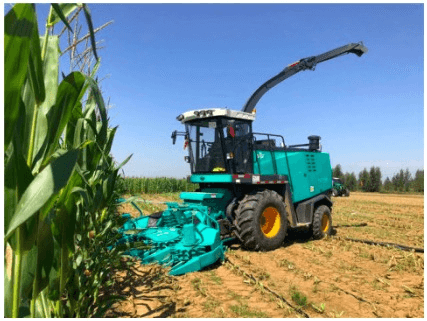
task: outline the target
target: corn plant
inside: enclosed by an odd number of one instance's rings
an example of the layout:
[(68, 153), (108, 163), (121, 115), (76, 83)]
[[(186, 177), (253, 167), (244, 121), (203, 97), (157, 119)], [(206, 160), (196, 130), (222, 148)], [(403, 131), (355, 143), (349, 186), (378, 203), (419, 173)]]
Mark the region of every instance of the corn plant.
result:
[(120, 177), (118, 189), (122, 194), (138, 194), (143, 193), (147, 194), (162, 193), (169, 193), (187, 191), (194, 191), (198, 188), (198, 184), (189, 183), (186, 179), (180, 179), (161, 177), (163, 178), (148, 178), (126, 177), (124, 178)]
[[(115, 185), (119, 169), (128, 159), (118, 167), (113, 161), (110, 151), (117, 128), (109, 128), (104, 100), (94, 77), (99, 66), (89, 8), (83, 4), (52, 4), (48, 16), (45, 36), (39, 36), (35, 6), (31, 4), (17, 4), (5, 15), (5, 102), (4, 157), (5, 163), (4, 220), (5, 244), (13, 259), (6, 262), (4, 279), (5, 317), (20, 317), (28, 315), (35, 317), (77, 317), (94, 315), (103, 312), (93, 306), (107, 277), (105, 269), (119, 262), (117, 253), (106, 249), (118, 236), (114, 232), (114, 227), (121, 223), (114, 213)], [(55, 24), (61, 21), (71, 30), (66, 17), (78, 8), (82, 8), (87, 21), (94, 55), (97, 61), (89, 76), (74, 70), (59, 83), (59, 37), (48, 33)], [(83, 106), (83, 97), (87, 97), (87, 103)]]

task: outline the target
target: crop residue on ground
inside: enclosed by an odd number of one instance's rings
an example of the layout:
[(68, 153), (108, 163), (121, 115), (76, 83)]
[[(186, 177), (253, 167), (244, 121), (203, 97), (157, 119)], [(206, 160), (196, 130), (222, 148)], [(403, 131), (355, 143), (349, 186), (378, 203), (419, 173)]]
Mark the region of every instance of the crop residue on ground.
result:
[[(422, 195), (389, 195), (370, 193), (352, 193), (349, 198), (334, 198), (333, 220), (334, 237), (314, 242), (303, 233), (290, 232), (282, 248), (269, 252), (250, 252), (240, 249), (238, 244), (232, 245), (226, 255), (230, 261), (212, 266), (205, 270), (177, 277), (162, 276), (158, 269), (148, 266), (136, 266), (130, 273), (120, 275), (127, 287), (117, 291), (128, 298), (108, 311), (108, 316), (151, 317), (277, 317), (304, 317), (303, 313), (311, 317), (335, 317), (352, 318), (375, 317), (424, 317), (424, 254), (404, 251), (397, 249), (346, 241), (346, 237), (396, 243), (417, 247), (424, 247), (424, 199)], [(148, 214), (151, 209), (147, 206), (143, 214)], [(160, 198), (163, 202), (173, 196)], [(158, 201), (160, 197), (151, 197)]]

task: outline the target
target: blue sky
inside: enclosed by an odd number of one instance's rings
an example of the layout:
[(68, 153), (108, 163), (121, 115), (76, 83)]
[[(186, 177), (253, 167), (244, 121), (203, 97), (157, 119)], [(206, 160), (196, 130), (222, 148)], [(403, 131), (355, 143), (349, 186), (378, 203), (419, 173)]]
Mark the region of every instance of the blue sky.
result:
[[(323, 151), (330, 153), (332, 166), (341, 164), (343, 171), (359, 173), (364, 167), (380, 166), (384, 178), (408, 167), (412, 173), (424, 167), (424, 123), (423, 72), (424, 44), (423, 5), (379, 4), (109, 4), (90, 4), (95, 28), (110, 20), (115, 22), (98, 34), (96, 39), (104, 39), (105, 48), (99, 52), (102, 62), (99, 74), (100, 78), (109, 77), (102, 81), (104, 96), (112, 106), (109, 112), (112, 125), (119, 125), (112, 151), (118, 162), (133, 153), (133, 157), (124, 168), (126, 176), (157, 176), (184, 177), (190, 173), (189, 166), (183, 159), (186, 154), (182, 147), (182, 138), (173, 146), (169, 135), (175, 129), (184, 130), (175, 117), (184, 111), (208, 107), (227, 107), (231, 109), (240, 109), (252, 93), (265, 81), (279, 72), (287, 65), (301, 58), (319, 54), (351, 42), (363, 41), (370, 51), (364, 56), (347, 55), (319, 64), (315, 71), (304, 71), (286, 80), (268, 92), (257, 104), (257, 118), (253, 125), (255, 131), (284, 135), (287, 144), (306, 143), (309, 135), (315, 134), (322, 137)], [(40, 18), (45, 19), (47, 6), (37, 6)]]

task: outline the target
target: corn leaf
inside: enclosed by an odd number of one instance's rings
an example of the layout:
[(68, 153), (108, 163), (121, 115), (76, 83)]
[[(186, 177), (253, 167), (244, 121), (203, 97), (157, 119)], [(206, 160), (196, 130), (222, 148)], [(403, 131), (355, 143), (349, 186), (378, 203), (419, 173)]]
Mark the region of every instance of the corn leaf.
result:
[(78, 156), (78, 150), (72, 150), (56, 159), (39, 173), (33, 180), (23, 194), (22, 197), (17, 205), (15, 212), (10, 222), (5, 238), (6, 241), (15, 230), (18, 227), (29, 219), (49, 200), (52, 195), (56, 193), (65, 186), (72, 172)]
[[(93, 78), (85, 76), (89, 84), (89, 86), (91, 90), (91, 97), (98, 107), (99, 112), (101, 117), (100, 129), (99, 131), (97, 130), (99, 138), (99, 142), (100, 146), (104, 146), (105, 143), (107, 138), (107, 133), (108, 123), (107, 114), (104, 101), (100, 90), (98, 85), (94, 80)], [(96, 119), (97, 118), (94, 119), (94, 123)]]
[(33, 146), (32, 167), (32, 172), (34, 175), (39, 172), (42, 161), (44, 158), (46, 151), (48, 147), (48, 134), (49, 126), (47, 116), (41, 112), (37, 112), (37, 116), (35, 134)]
[[(76, 147), (81, 145), (88, 141), (95, 141), (95, 136), (93, 127), (90, 125), (90, 121), (87, 119), (81, 118), (77, 120), (73, 141), (73, 148), (78, 148)], [(86, 146), (86, 148), (83, 148), (82, 152), (79, 157), (79, 163), (85, 172), (88, 168), (88, 162), (87, 160), (92, 158), (88, 158), (88, 153), (89, 155), (91, 150), (95, 147), (92, 146)]]
[(70, 14), (77, 8), (77, 4), (69, 4), (65, 3), (61, 4), (55, 4), (53, 3), (51, 4), (54, 10), (54, 12), (52, 12), (51, 18), (49, 21), (50, 26), (55, 24), (61, 20), (67, 27), (71, 32), (73, 31), (68, 22), (66, 18), (66, 17)]
[(74, 232), (76, 217), (76, 201), (76, 197), (73, 193), (73, 189), (75, 186), (79, 186), (83, 183), (81, 178), (77, 171), (74, 171), (67, 185), (63, 190), (58, 200), (58, 204), (61, 204), (61, 208), (54, 219), (53, 222), (56, 227), (56, 229), (60, 231), (61, 239), (61, 244), (64, 240), (70, 251), (74, 252), (73, 246), (74, 238)]
[[(60, 296), (59, 292), (60, 290), (60, 284), (58, 266), (55, 265), (58, 264), (59, 259), (56, 259), (54, 262), (53, 268), (51, 269), (49, 277), (49, 283), (47, 291), (47, 296), (49, 300), (55, 301), (59, 300)], [(60, 253), (58, 243), (54, 241), (54, 256), (55, 258), (59, 258), (60, 257)]]
[(91, 17), (89, 9), (87, 5), (85, 4), (83, 4), (83, 8), (84, 12), (87, 22), (90, 35), (90, 38), (93, 52), (96, 60), (98, 60), (98, 58), (96, 50), (96, 46), (95, 35)]
[(38, 106), (45, 100), (45, 89), (44, 82), (43, 67), (41, 55), (40, 41), (39, 36), (37, 24), (35, 22), (32, 34), (30, 45), (30, 54), (28, 64), (28, 73), (29, 79), (35, 98), (36, 102)]
[[(90, 77), (90, 78), (95, 79), (95, 76), (100, 66), (101, 59), (98, 59), (95, 64), (91, 72)], [(89, 84), (87, 81), (83, 90), (85, 93), (88, 88), (89, 86)], [(87, 107), (86, 105), (85, 112), (87, 111)]]
[[(74, 10), (80, 6), (81, 6), (81, 4), (65, 3), (61, 3), (59, 4), (58, 4), (65, 18), (69, 16)], [(60, 16), (58, 14), (54, 6), (54, 11), (53, 11), (50, 19), (48, 22), (48, 24), (53, 26), (55, 24), (62, 20)]]
[[(17, 146), (17, 137), (14, 135), (14, 143), (10, 145), (13, 146), (13, 151), (10, 158), (7, 161), (5, 165), (4, 182), (4, 232), (6, 232), (11, 221), (19, 200), (33, 179), (33, 176)], [(25, 227), (24, 232), (24, 240), (27, 240), (31, 238), (31, 230)], [(13, 236), (10, 240), (10, 245), (14, 251), (16, 248), (15, 238)], [(35, 224), (31, 224), (30, 228)]]
[[(48, 147), (48, 133), (49, 129), (47, 115), (52, 108), (54, 108), (58, 89), (58, 82), (59, 40), (57, 36), (49, 36), (49, 40), (44, 61), (43, 62), (44, 84), (47, 92), (45, 100), (40, 107), (40, 111), (37, 116), (36, 130), (34, 144), (34, 150), (32, 158), (32, 163), (33, 173), (39, 172), (42, 162), (45, 157), (46, 151)], [(41, 40), (43, 43), (43, 38)]]
[(133, 155), (132, 153), (130, 156), (128, 156), (122, 163), (121, 162), (117, 168), (118, 170), (122, 167), (130, 160)]
[[(92, 97), (93, 96), (90, 96), (85, 106), (85, 109), (83, 113), (84, 118), (89, 119), (91, 119), (92, 116), (96, 107), (96, 104)], [(89, 86), (89, 82), (87, 82), (87, 86)]]
[(20, 134), (19, 138), (23, 156), (27, 161), (30, 143), (31, 131), (33, 121), (34, 113), (36, 107), (35, 96), (28, 77), (23, 87), (22, 93), (23, 109), (24, 113), (20, 117), (19, 121), (16, 125), (16, 127), (19, 127)]
[(105, 201), (105, 205), (109, 203), (107, 202), (110, 202), (114, 194), (114, 188), (116, 181), (117, 177), (118, 169), (117, 169), (113, 171), (112, 172), (108, 177), (108, 178), (103, 181), (103, 197)]
[[(57, 242), (61, 244), (61, 246), (66, 246), (67, 250), (72, 253), (74, 252), (74, 235), (76, 220), (76, 205), (73, 198), (73, 202), (69, 203), (71, 206), (69, 209), (64, 205), (61, 206), (54, 219), (52, 222), (52, 228), (55, 239), (56, 238)], [(68, 265), (68, 263), (65, 264)]]
[(30, 53), (30, 46), (34, 30), (37, 24), (35, 13), (34, 6), (30, 4), (16, 4), (6, 15), (4, 19), (4, 30), (5, 34), (4, 39), (4, 98), (5, 132), (4, 149), (6, 150), (11, 140), (13, 133), (19, 114), (20, 96), (22, 87), (26, 79), (28, 68), (28, 64)]
[(73, 109), (69, 120), (66, 127), (65, 139), (66, 145), (69, 149), (73, 148), (74, 138), (76, 133), (76, 129), (77, 123), (83, 116), (82, 108), (82, 104), (81, 103), (77, 103)]
[(105, 153), (109, 154), (111, 150), (112, 144), (117, 130), (118, 126), (115, 127), (111, 129), (108, 129), (107, 134), (107, 142), (104, 150), (105, 152)]
[[(50, 110), (47, 116), (49, 124), (51, 125), (49, 129), (49, 144), (47, 156), (49, 157), (58, 146), (60, 138), (71, 116), (73, 108), (77, 104), (84, 94), (82, 91), (85, 80), (85, 78), (83, 74), (79, 72), (71, 72), (60, 84), (58, 90), (55, 107)], [(49, 160), (46, 157), (44, 164)]]
[(79, 193), (83, 200), (83, 204), (85, 208), (89, 208), (90, 204), (89, 195), (86, 189), (84, 189), (81, 187), (74, 187), (71, 192), (74, 193)]
[(37, 241), (37, 251), (38, 249), (37, 258), (37, 267), (36, 271), (39, 282), (38, 287), (38, 292), (42, 291), (49, 283), (49, 276), (53, 263), (54, 251), (54, 247), (53, 238), (50, 226), (46, 219), (39, 222), (38, 234)]
[(83, 118), (79, 118), (76, 123), (76, 124), (73, 137), (73, 141), (72, 145), (73, 147), (78, 146), (85, 141), (84, 128), (85, 119)]
[[(94, 212), (99, 209), (102, 208), (103, 194), (103, 189), (101, 184), (97, 184), (95, 188), (96, 188), (96, 190), (93, 201), (92, 208), (91, 212)], [(96, 222), (93, 223), (96, 224)]]
[(26, 252), (23, 256), (21, 276), (21, 283), (20, 294), (23, 299), (31, 299), (32, 293), (32, 288), (36, 269), (37, 259), (37, 246), (33, 246), (30, 251)]
[[(45, 115), (55, 104), (58, 88), (59, 62), (59, 56), (60, 52), (59, 45), (59, 37), (54, 35), (49, 35), (49, 40), (47, 46), (43, 64), (44, 82), (46, 90), (46, 97), (44, 103), (42, 104), (41, 109)], [(41, 36), (40, 40), (43, 44), (45, 38)]]

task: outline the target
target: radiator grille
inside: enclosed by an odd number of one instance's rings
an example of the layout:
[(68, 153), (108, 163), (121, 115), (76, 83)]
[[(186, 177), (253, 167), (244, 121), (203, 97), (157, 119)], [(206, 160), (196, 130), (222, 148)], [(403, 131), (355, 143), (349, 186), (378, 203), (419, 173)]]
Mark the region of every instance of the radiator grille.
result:
[(316, 166), (314, 154), (306, 154), (306, 161), (308, 172), (316, 172)]

